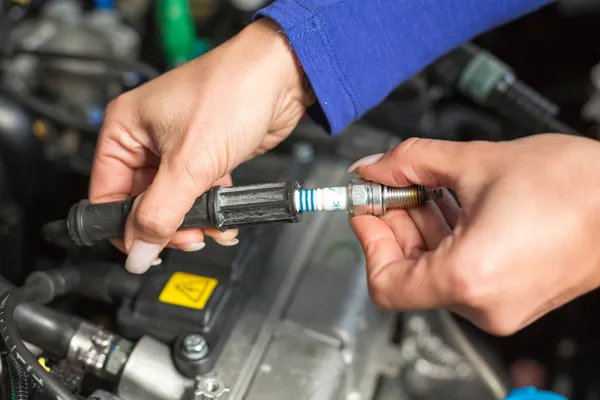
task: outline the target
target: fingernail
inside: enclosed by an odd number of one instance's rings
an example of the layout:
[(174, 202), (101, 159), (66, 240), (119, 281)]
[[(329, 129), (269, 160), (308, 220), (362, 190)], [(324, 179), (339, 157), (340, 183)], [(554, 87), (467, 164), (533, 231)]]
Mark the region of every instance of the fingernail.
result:
[(236, 239), (238, 232), (237, 232), (233, 230), (228, 230), (223, 232), (222, 232), (215, 236), (215, 240), (226, 241), (230, 241), (234, 239)]
[(357, 168), (370, 165), (375, 163), (381, 159), (384, 155), (386, 153), (381, 153), (377, 154), (374, 154), (363, 158), (357, 161), (349, 167), (348, 172), (350, 173), (354, 172)]
[(157, 266), (161, 264), (162, 263), (162, 259), (161, 258), (157, 258), (152, 262), (151, 266)]
[(228, 247), (237, 245), (239, 243), (239, 239), (235, 238), (234, 239), (228, 240), (215, 239), (216, 242), (223, 246), (227, 246)]
[(130, 272), (138, 274), (146, 272), (157, 260), (161, 249), (161, 245), (148, 243), (139, 240), (135, 240), (129, 252), (125, 265), (126, 269)]
[(195, 243), (190, 243), (183, 246), (183, 251), (188, 252), (193, 252), (198, 251), (202, 249), (206, 246), (206, 243), (204, 242), (193, 242)]

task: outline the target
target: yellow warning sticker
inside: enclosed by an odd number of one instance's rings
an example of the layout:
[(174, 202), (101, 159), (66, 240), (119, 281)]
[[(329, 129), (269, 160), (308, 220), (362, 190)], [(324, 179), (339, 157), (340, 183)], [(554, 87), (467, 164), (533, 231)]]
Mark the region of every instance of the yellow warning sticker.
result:
[(218, 283), (217, 279), (180, 272), (177, 272), (172, 275), (167, 283), (164, 287), (159, 297), (160, 302), (188, 308), (198, 309), (199, 310), (203, 309), (206, 305)]

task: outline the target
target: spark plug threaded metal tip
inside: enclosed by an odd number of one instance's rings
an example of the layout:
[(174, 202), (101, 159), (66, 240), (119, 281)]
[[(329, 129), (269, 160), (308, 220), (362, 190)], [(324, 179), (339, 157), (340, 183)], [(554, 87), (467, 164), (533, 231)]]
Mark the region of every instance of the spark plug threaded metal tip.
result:
[(427, 201), (440, 199), (442, 196), (442, 191), (439, 189), (427, 189), (426, 187), (418, 185), (413, 185), (413, 186), (398, 188), (386, 186), (383, 186), (383, 200), (386, 209), (403, 209), (423, 206)]

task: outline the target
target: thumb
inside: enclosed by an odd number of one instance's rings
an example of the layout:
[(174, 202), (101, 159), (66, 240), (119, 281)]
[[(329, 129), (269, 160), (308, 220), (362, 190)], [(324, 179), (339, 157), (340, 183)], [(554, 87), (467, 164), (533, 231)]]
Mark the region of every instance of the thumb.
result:
[(192, 207), (196, 198), (205, 190), (197, 185), (188, 174), (175, 172), (177, 171), (166, 163), (161, 165), (151, 185), (136, 200), (126, 223), (125, 236), (125, 246), (128, 251), (126, 266), (127, 270), (134, 273), (144, 273), (157, 259), (160, 253), (169, 242), (181, 224), (186, 214)]
[(349, 172), (356, 172), (366, 180), (373, 180), (386, 185), (401, 187), (416, 184), (431, 187), (444, 187), (454, 189), (458, 186), (460, 180), (465, 176), (481, 167), (482, 155), (490, 152), (486, 147), (494, 145), (490, 142), (456, 142), (428, 139), (413, 138), (405, 141), (395, 148), (384, 154), (369, 156), (358, 161), (350, 167)]

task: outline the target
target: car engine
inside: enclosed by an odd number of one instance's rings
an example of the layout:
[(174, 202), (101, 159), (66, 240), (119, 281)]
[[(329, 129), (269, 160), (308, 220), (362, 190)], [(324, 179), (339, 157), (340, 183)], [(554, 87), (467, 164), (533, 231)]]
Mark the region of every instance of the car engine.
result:
[[(492, 337), (444, 310), (398, 313), (380, 311), (369, 298), (363, 253), (348, 224), (348, 216), (340, 213), (306, 213), (301, 223), (255, 226), (240, 230), (240, 245), (228, 248), (207, 240), (206, 248), (195, 254), (166, 249), (161, 263), (142, 276), (127, 273), (123, 255), (106, 240), (93, 247), (64, 248), (48, 242), (41, 232), (45, 223), (66, 218), (71, 206), (86, 197), (91, 166), (105, 107), (120, 94), (202, 54), (236, 34), (267, 1), (248, 0), (94, 0), (6, 0), (0, 7), (0, 255), (1, 331), (0, 399), (63, 399), (60, 393), (86, 400), (340, 400), (501, 400), (507, 390), (527, 382), (577, 400), (600, 400), (599, 325), (591, 316), (600, 299), (595, 291), (555, 311), (512, 337)], [(600, 8), (596, 0), (565, 0), (485, 34), (443, 56), (396, 89), (387, 99), (337, 137), (330, 137), (308, 118), (276, 149), (241, 165), (232, 175), (235, 186), (297, 181), (305, 188), (343, 186), (349, 181), (348, 166), (360, 157), (389, 150), (410, 137), (503, 141), (549, 130), (600, 139), (600, 47), (594, 45), (600, 21)], [(35, 299), (25, 290), (30, 284), (41, 288)], [(19, 303), (9, 294), (18, 292), (25, 300)], [(24, 360), (12, 355), (13, 346), (17, 346)]]

